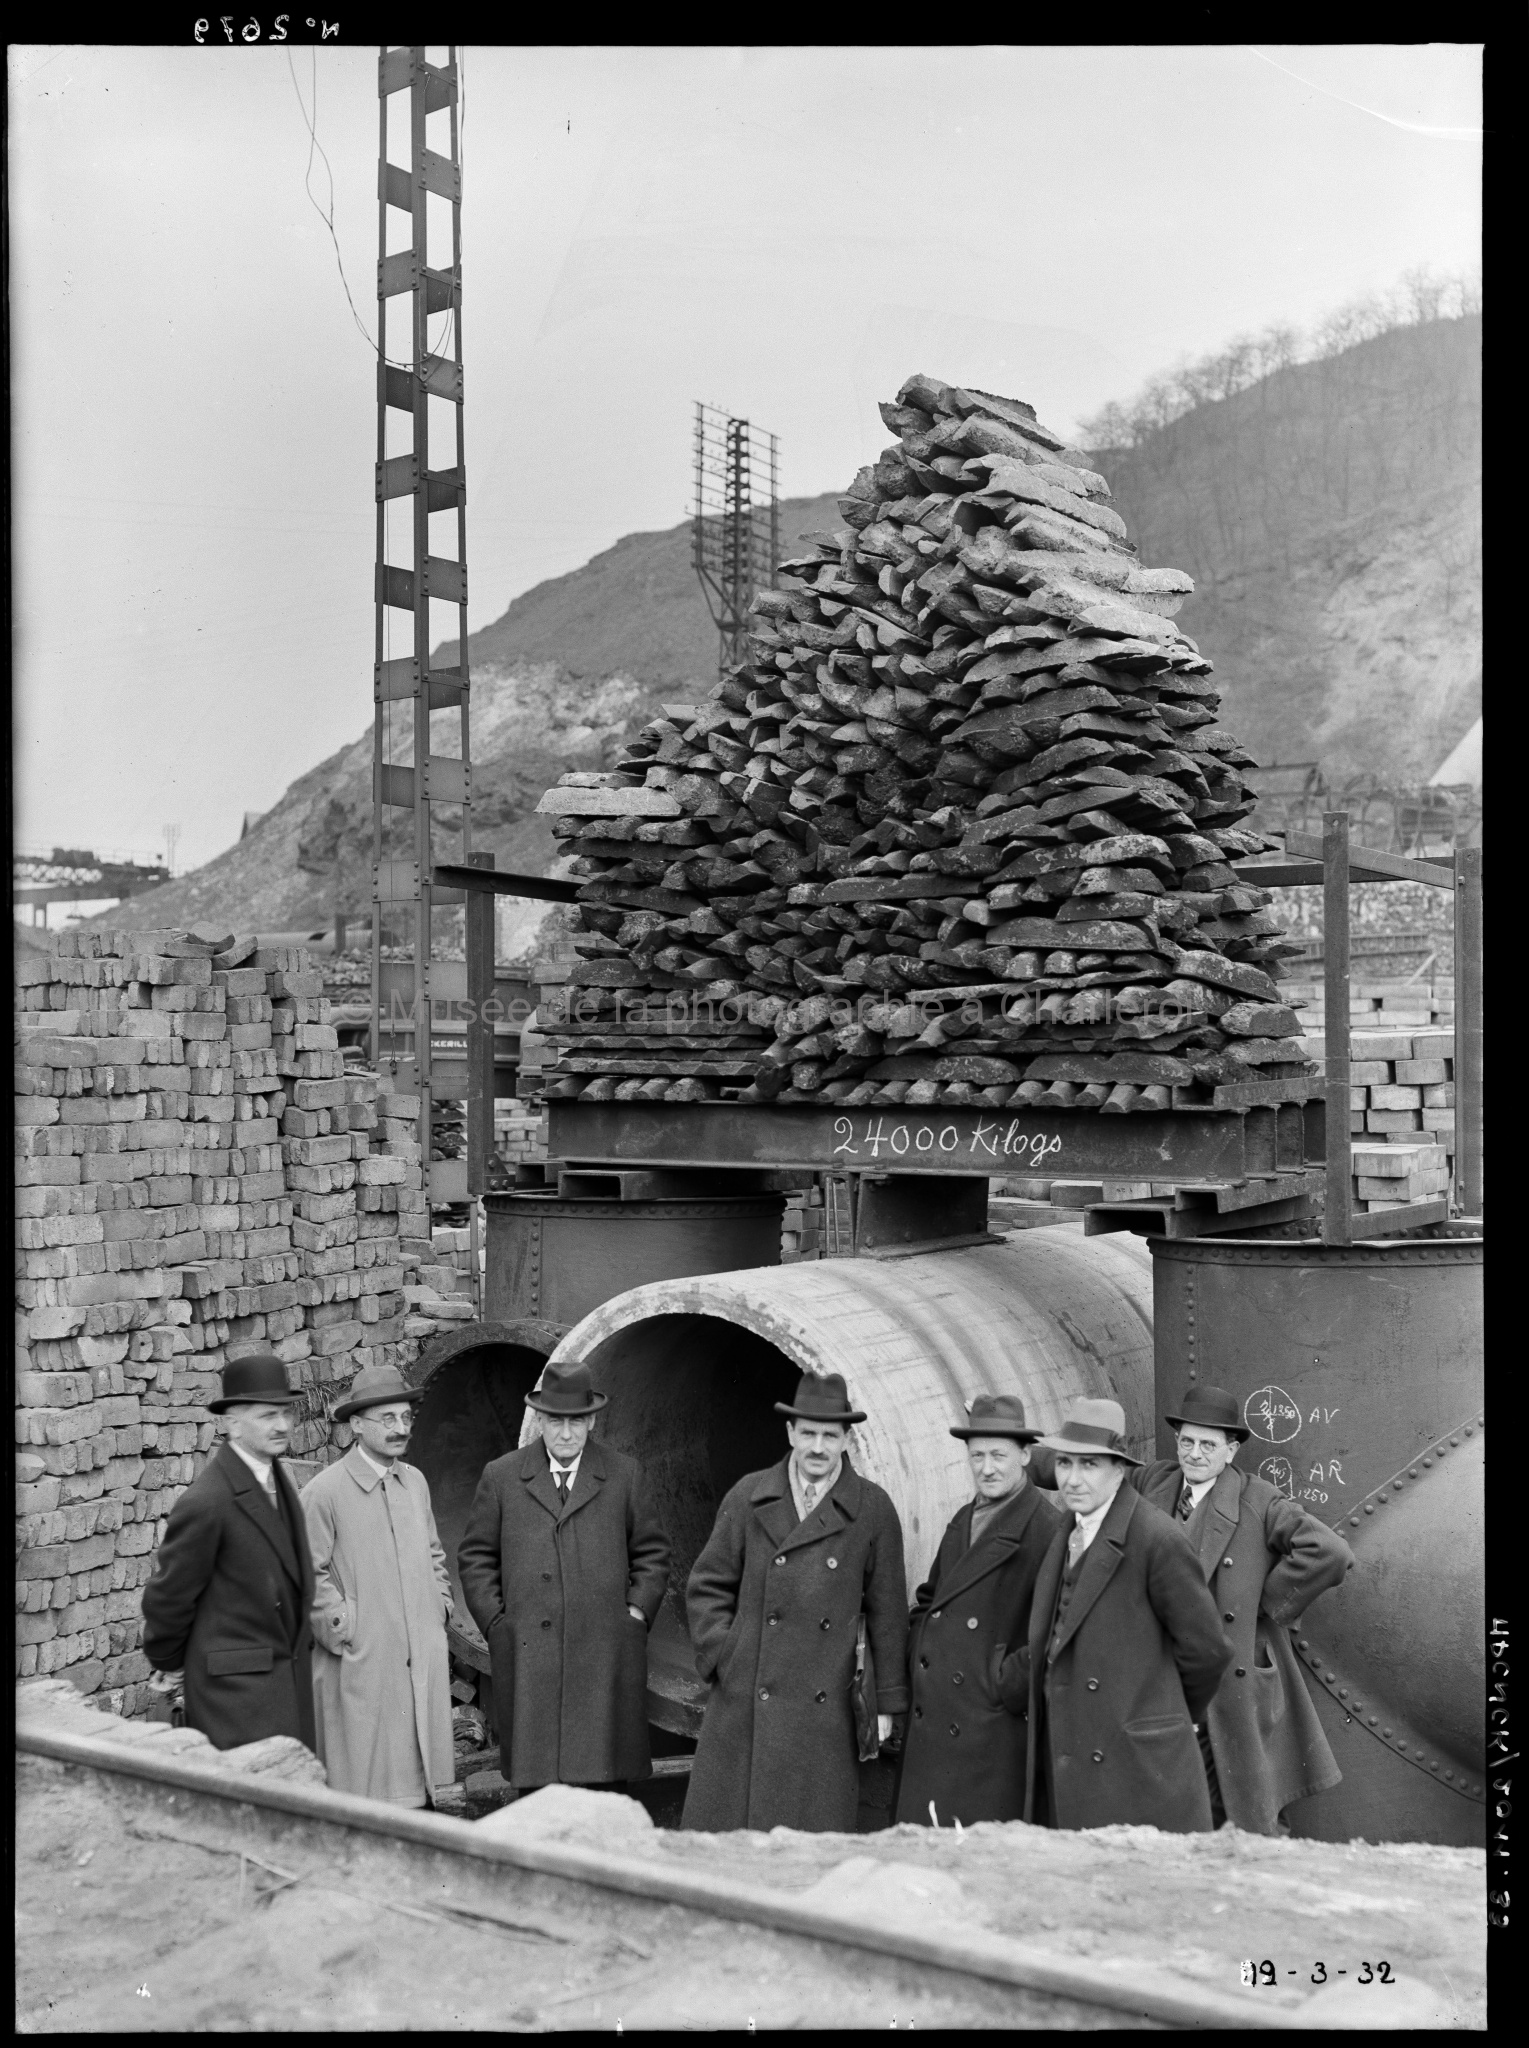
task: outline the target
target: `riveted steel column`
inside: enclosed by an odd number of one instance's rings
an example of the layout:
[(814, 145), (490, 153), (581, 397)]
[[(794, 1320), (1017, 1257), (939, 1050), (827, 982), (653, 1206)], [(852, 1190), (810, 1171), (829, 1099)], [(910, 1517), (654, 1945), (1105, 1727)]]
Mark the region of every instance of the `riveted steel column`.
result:
[(1344, 1246), (1352, 1241), (1351, 1225), (1353, 1192), (1350, 1123), (1350, 981), (1349, 816), (1345, 810), (1323, 813), (1325, 1025), (1326, 1185), (1323, 1243)]

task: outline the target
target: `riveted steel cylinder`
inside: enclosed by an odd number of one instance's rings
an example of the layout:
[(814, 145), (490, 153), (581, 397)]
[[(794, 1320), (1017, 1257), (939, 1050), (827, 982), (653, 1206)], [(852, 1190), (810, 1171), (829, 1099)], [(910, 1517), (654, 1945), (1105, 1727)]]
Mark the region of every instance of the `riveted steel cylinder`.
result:
[(1193, 1385), (1216, 1385), (1234, 1394), (1252, 1434), (1238, 1458), (1336, 1529), (1353, 1548), (1357, 1562), (1344, 1585), (1315, 1603), (1296, 1630), (1296, 1648), (1345, 1781), (1290, 1810), (1294, 1831), (1319, 1837), (1480, 1842), (1484, 1828), (1483, 1481), (1483, 1241), (1475, 1239), (1373, 1241), (1344, 1248), (1305, 1242), (1153, 1239), (1158, 1454), (1173, 1455), (1172, 1434), (1162, 1418)]

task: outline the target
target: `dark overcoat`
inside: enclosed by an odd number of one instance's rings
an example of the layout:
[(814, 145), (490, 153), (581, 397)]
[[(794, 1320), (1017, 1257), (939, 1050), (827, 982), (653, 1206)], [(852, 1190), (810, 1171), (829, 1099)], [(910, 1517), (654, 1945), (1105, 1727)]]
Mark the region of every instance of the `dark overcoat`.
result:
[(1027, 1649), (1004, 1662), (999, 1681), (1005, 1699), (1027, 1699), (1030, 1723), (1025, 1818), (1036, 1818), (1037, 1751), (1044, 1742), (1050, 1826), (1077, 1830), (1125, 1822), (1181, 1832), (1212, 1830), (1210, 1801), (1194, 1724), (1205, 1711), (1233, 1654), (1199, 1563), (1181, 1527), (1122, 1483), (1086, 1553), (1054, 1643), (1053, 1634), (1072, 1519), (1057, 1534), (1037, 1577)]
[(543, 1440), (537, 1439), (485, 1467), (457, 1555), (464, 1598), (490, 1649), (494, 1702), (504, 1777), (517, 1788), (554, 1783), (596, 1784), (647, 1778), (651, 1770), (646, 1701), (648, 1632), (667, 1587), (670, 1551), (649, 1483), (636, 1461), (593, 1439), (587, 1440), (567, 1503), (561, 1507)]
[(983, 1528), (975, 1544), (968, 1543), (975, 1501), (960, 1509), (947, 1528), (927, 1580), (918, 1590), (910, 1623), (909, 1660), (911, 1711), (905, 1736), (894, 1821), (929, 1824), (931, 1802), (940, 1823), (1021, 1820), (1025, 1808), (1026, 1716), (1005, 1704), (998, 1690), (998, 1672), (1004, 1656), (1027, 1642), (1033, 1591), (1040, 1567), (1066, 1515), (1028, 1483)]
[(859, 1801), (859, 1764), (850, 1693), (857, 1619), (864, 1610), (881, 1714), (906, 1712), (907, 1592), (900, 1521), (887, 1493), (854, 1470), (846, 1454), (835, 1487), (799, 1522), (789, 1483), (788, 1462), (746, 1476), (724, 1496), (711, 1536), (692, 1569), (687, 1590), (688, 1626), (700, 1675), (713, 1680), (681, 1824), (711, 1831), (782, 1826), (806, 1830), (854, 1832)]
[(145, 1657), (157, 1670), (184, 1670), (185, 1720), (220, 1750), (276, 1735), (293, 1736), (312, 1749), (316, 1744), (309, 1621), (314, 1579), (303, 1514), (294, 1485), (279, 1457), (271, 1464), (283, 1509), (275, 1512), (250, 1468), (225, 1442), (175, 1504), (142, 1597)]
[[(1354, 1558), (1343, 1539), (1262, 1478), (1227, 1466), (1185, 1525), (1233, 1648), (1232, 1665), (1207, 1710), (1208, 1732), (1227, 1819), (1242, 1829), (1273, 1835), (1284, 1806), (1337, 1784), (1342, 1777), (1318, 1719), (1286, 1631), (1321, 1593), (1341, 1583)], [(1142, 1497), (1172, 1515), (1179, 1497), (1183, 1476), (1176, 1460), (1162, 1460), (1131, 1474)]]

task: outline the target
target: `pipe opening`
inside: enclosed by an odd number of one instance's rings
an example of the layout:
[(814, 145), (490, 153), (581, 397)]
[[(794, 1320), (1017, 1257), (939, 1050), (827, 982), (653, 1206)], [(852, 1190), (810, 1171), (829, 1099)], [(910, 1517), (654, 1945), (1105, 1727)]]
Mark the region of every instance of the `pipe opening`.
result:
[(460, 1352), (442, 1363), (427, 1381), (424, 1398), (418, 1405), (409, 1458), (428, 1480), (438, 1533), (445, 1550), (458, 1614), (466, 1616), (457, 1566), (457, 1547), (465, 1531), (473, 1499), (484, 1466), (518, 1446), (525, 1412), (525, 1396), (533, 1389), (546, 1361), (544, 1353), (523, 1345), (489, 1343)]

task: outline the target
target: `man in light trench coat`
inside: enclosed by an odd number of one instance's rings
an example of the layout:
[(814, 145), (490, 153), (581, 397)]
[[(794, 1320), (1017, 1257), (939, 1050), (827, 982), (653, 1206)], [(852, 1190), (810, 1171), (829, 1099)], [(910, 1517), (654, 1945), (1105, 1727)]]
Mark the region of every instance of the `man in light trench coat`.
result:
[(314, 1564), (314, 1686), (319, 1750), (331, 1788), (413, 1808), (434, 1803), (434, 1789), (454, 1782), (454, 1757), (445, 1623), (452, 1607), (448, 1570), (433, 1517), (427, 1480), (417, 1469), (400, 1461), (411, 1435), (414, 1405), (422, 1398), (392, 1367), (371, 1367), (357, 1375), (349, 1394), (334, 1410), (335, 1421), (352, 1420), (357, 1440), (344, 1456), (308, 1482), (301, 1496)]

